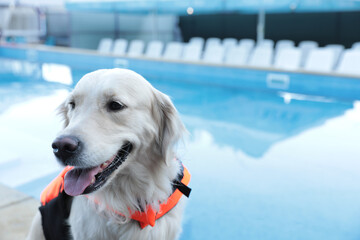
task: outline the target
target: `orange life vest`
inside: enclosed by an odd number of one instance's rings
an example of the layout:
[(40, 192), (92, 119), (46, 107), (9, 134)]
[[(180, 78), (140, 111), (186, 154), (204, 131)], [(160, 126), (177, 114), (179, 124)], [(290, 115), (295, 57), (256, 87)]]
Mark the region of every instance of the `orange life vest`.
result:
[[(190, 174), (187, 169), (183, 166), (182, 178), (179, 182), (175, 180), (173, 184), (176, 188), (173, 192), (169, 197), (166, 202), (160, 205), (159, 211), (155, 211), (151, 206), (148, 206), (146, 211), (138, 211), (134, 212), (131, 216), (132, 219), (138, 221), (142, 229), (149, 225), (153, 227), (155, 225), (155, 221), (171, 210), (179, 201), (183, 194), (189, 197), (191, 189), (187, 187), (190, 181)], [(57, 197), (64, 189), (64, 178), (67, 172), (74, 168), (71, 166), (66, 166), (63, 170), (42, 192), (40, 198), (42, 205), (45, 205), (53, 199)], [(123, 216), (124, 215), (114, 210), (110, 209), (116, 213)]]

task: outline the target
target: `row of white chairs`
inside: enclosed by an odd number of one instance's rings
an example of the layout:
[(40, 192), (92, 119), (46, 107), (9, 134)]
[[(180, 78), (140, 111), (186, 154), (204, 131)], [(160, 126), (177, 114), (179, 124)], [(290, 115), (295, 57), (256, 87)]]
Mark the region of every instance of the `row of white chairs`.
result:
[(256, 43), (253, 39), (243, 39), (239, 40), (232, 38), (228, 38), (221, 40), (218, 38), (210, 38), (205, 41), (203, 38), (195, 37), (190, 39), (189, 43), (173, 42), (168, 42), (165, 47), (163, 42), (155, 40), (149, 42), (145, 50), (145, 42), (141, 40), (133, 40), (129, 42), (124, 39), (118, 39), (114, 41), (107, 38), (100, 41), (98, 51), (102, 53), (121, 55), (126, 55), (132, 57), (137, 57), (160, 58), (168, 60), (178, 60), (183, 61), (212, 63), (239, 66), (244, 66), (274, 68), (282, 70), (301, 70), (326, 73), (335, 72), (345, 74), (351, 74), (360, 75), (360, 42), (354, 43), (351, 49), (345, 49), (343, 45), (331, 44), (324, 47), (319, 47), (318, 43), (313, 41), (301, 41), (297, 47), (294, 42), (290, 40), (280, 40), (275, 44), (273, 40), (266, 39), (260, 43)]

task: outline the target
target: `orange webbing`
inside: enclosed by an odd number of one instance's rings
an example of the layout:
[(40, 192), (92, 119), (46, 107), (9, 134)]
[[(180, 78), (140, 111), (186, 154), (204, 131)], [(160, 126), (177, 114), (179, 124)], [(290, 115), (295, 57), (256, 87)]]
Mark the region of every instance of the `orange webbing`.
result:
[[(161, 204), (158, 213), (154, 210), (149, 205), (146, 212), (137, 211), (131, 215), (131, 218), (139, 222), (141, 228), (144, 228), (149, 225), (153, 227), (155, 225), (155, 221), (171, 210), (178, 203), (181, 198), (183, 194), (177, 189), (170, 196), (165, 203)], [(40, 199), (43, 206), (50, 201), (58, 196), (60, 192), (62, 192), (64, 188), (64, 178), (65, 174), (73, 168), (72, 166), (68, 166), (42, 191)], [(186, 186), (189, 184), (191, 176), (185, 166), (183, 166), (183, 177), (181, 181)], [(110, 210), (124, 217), (124, 215), (112, 209), (108, 208)], [(100, 203), (95, 199), (95, 203), (98, 204)]]
[(66, 166), (60, 174), (42, 191), (41, 196), (40, 195), (41, 204), (44, 205), (52, 200), (58, 196), (60, 192), (62, 192), (64, 188), (64, 178), (65, 174), (73, 168), (72, 166)]
[[(131, 218), (134, 220), (138, 221), (140, 224), (141, 228), (145, 228), (146, 226), (150, 225), (153, 227), (155, 225), (155, 221), (171, 210), (172, 208), (176, 206), (183, 194), (177, 189), (176, 189), (172, 195), (168, 198), (166, 202), (160, 205), (160, 208), (158, 212), (156, 212), (150, 207), (149, 206), (146, 212), (140, 212), (138, 211), (133, 214), (132, 214)], [(191, 175), (188, 171), (184, 165), (183, 177), (184, 178), (180, 181), (187, 186), (189, 184)]]
[[(134, 212), (130, 217), (134, 220), (139, 222), (140, 226), (142, 229), (149, 225), (153, 227), (154, 225), (155, 227), (155, 221), (171, 210), (172, 208), (176, 206), (183, 194), (177, 189), (176, 189), (172, 195), (168, 198), (166, 202), (160, 205), (159, 213), (152, 209), (149, 205), (146, 211), (147, 212), (138, 211)], [(191, 175), (190, 174), (187, 169), (183, 166), (184, 170), (183, 171), (183, 177), (181, 181), (181, 182), (187, 186), (189, 184)], [(109, 207), (107, 207), (108, 210), (113, 212), (121, 216), (125, 216), (123, 214)], [(96, 204), (100, 204), (100, 203), (97, 199), (93, 199)]]

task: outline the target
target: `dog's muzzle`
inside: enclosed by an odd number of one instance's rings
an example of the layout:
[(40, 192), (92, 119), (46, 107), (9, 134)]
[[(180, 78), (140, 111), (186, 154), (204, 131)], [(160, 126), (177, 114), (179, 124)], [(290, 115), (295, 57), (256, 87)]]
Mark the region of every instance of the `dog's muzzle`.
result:
[[(74, 166), (74, 168), (67, 173), (64, 178), (64, 189), (67, 194), (71, 196), (76, 196), (82, 194), (87, 194), (97, 190), (104, 185), (113, 172), (121, 166), (123, 162), (127, 159), (128, 155), (131, 153), (133, 146), (130, 142), (125, 142), (122, 146), (120, 150), (110, 159), (97, 166), (89, 167)], [(54, 153), (63, 163), (67, 164), (71, 163), (74, 159), (73, 155), (79, 151), (80, 142), (72, 138), (68, 137), (61, 137), (63, 138), (56, 139), (53, 144)]]

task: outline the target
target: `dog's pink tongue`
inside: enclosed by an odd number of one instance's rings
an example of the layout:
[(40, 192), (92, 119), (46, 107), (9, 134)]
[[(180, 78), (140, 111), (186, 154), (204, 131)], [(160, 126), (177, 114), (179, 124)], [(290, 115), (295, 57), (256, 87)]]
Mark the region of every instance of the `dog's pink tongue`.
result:
[(67, 194), (71, 196), (76, 196), (82, 194), (86, 188), (90, 185), (93, 178), (101, 169), (100, 166), (92, 168), (86, 169), (75, 168), (70, 171), (65, 175), (64, 180), (64, 189), (66, 193)]

